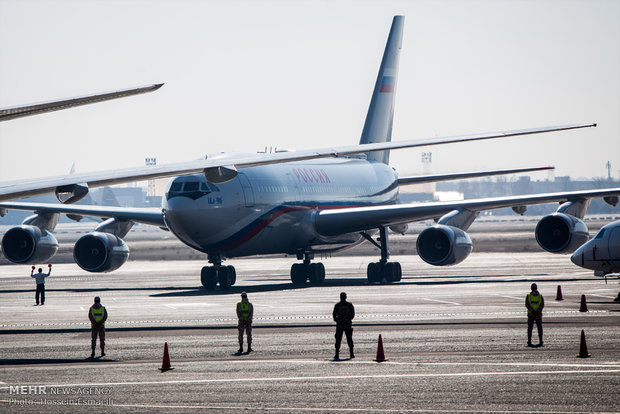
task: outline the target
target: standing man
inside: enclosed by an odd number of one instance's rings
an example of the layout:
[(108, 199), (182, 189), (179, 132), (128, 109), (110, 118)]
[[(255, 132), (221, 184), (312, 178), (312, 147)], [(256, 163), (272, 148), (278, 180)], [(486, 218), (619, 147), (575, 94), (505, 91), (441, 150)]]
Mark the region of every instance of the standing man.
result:
[(238, 319), (238, 330), (239, 334), (238, 338), (240, 347), (238, 351), (239, 354), (243, 353), (243, 341), (244, 329), (247, 334), (247, 340), (248, 346), (247, 351), (248, 353), (252, 352), (251, 344), (252, 342), (252, 331), (253, 309), (253, 305), (248, 301), (247, 294), (245, 291), (241, 293), (241, 302), (237, 302), (236, 311)]
[(354, 307), (351, 303), (346, 301), (347, 296), (345, 292), (340, 293), (340, 301), (334, 306), (333, 313), (333, 319), (336, 323), (335, 346), (335, 353), (334, 360), (339, 360), (339, 353), (343, 332), (345, 333), (350, 353), (350, 358), (353, 359), (354, 357), (352, 333), (352, 320), (354, 319), (355, 313)]
[(532, 283), (531, 288), (531, 292), (526, 296), (525, 303), (528, 314), (528, 328), (527, 330), (528, 338), (527, 347), (532, 347), (533, 346), (531, 341), (532, 337), (533, 324), (536, 323), (538, 332), (539, 342), (538, 347), (543, 347), (542, 311), (544, 307), (544, 300), (542, 295), (538, 292), (536, 283)]
[(104, 306), (101, 306), (100, 299), (97, 295), (94, 299), (94, 303), (89, 310), (88, 316), (91, 323), (91, 348), (92, 350), (90, 358), (94, 358), (96, 345), (97, 335), (99, 335), (100, 342), (101, 356), (105, 356), (104, 347), (105, 349), (105, 322), (108, 318), (108, 314)]
[(36, 305), (39, 305), (39, 301), (44, 306), (45, 296), (45, 278), (51, 275), (51, 271), (52, 265), (48, 263), (48, 273), (43, 273), (41, 268), (38, 269), (38, 273), (34, 275), (35, 266), (32, 266), (31, 273), (31, 277), (36, 279), (36, 292), (35, 297)]

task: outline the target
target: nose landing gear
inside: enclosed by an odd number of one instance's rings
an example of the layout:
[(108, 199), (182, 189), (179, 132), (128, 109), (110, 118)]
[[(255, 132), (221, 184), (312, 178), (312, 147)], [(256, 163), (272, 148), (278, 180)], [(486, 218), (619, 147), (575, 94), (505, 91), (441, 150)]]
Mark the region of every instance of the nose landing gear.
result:
[(236, 283), (236, 269), (232, 266), (222, 266), (222, 258), (218, 256), (213, 256), (209, 255), (209, 262), (214, 264), (211, 266), (204, 266), (201, 271), (201, 281), (203, 286), (209, 291), (215, 290), (218, 283), (219, 283), (221, 290), (229, 290), (231, 286)]

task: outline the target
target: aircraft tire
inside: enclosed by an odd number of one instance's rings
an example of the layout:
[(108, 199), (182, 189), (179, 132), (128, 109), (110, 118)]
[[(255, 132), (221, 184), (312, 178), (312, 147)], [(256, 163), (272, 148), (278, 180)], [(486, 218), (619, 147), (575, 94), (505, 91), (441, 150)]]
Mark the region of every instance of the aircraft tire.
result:
[(384, 264), (384, 266), (381, 266), (381, 281), (387, 283), (392, 283), (394, 280), (394, 275), (395, 271), (394, 264), (393, 262), (389, 262)]
[(400, 263), (398, 262), (393, 262), (393, 264), (395, 268), (394, 278), (394, 282), (400, 282), (402, 278), (402, 268)]
[(381, 274), (380, 270), (381, 270), (378, 262), (372, 262), (368, 264), (367, 270), (367, 274), (368, 282), (371, 283), (380, 282), (381, 280)]
[(300, 263), (296, 263), (291, 266), (290, 277), (291, 275), (291, 280), (293, 284), (300, 285), (305, 283), (307, 278), (306, 271), (306, 266)]
[(201, 271), (201, 279), (202, 285), (207, 289), (205, 290), (211, 291), (215, 290), (217, 283), (217, 279), (214, 268), (210, 266), (204, 266)]
[(236, 271), (235, 267), (231, 265), (226, 267), (229, 269), (230, 275), (230, 284), (231, 286), (235, 285), (236, 281)]
[(229, 268), (233, 266), (223, 266), (217, 269), (217, 278), (221, 289), (224, 290), (229, 290), (231, 287), (232, 272)]
[(323, 283), (325, 279), (325, 266), (321, 263), (311, 263), (308, 267), (309, 280), (311, 284), (316, 285), (324, 284)]

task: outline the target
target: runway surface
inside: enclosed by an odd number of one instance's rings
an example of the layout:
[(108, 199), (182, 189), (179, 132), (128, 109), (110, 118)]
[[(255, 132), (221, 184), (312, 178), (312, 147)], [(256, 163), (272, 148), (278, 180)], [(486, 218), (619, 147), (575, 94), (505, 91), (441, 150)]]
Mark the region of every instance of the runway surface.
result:
[[(230, 261), (237, 269), (237, 283), (229, 292), (206, 292), (199, 284), (200, 261), (129, 262), (118, 271), (108, 274), (88, 274), (73, 264), (56, 264), (47, 283), (46, 305), (34, 306), (34, 283), (28, 266), (0, 266), (0, 412), (91, 412), (94, 405), (106, 412), (359, 412), (490, 412), (611, 413), (620, 411), (620, 303), (612, 302), (620, 290), (617, 278), (606, 281), (572, 265), (567, 257), (540, 253), (473, 253), (462, 265), (440, 269), (425, 264), (416, 256), (392, 257), (403, 264), (403, 281), (392, 285), (368, 285), (365, 276), (366, 265), (376, 257), (338, 257), (324, 260), (328, 278), (323, 286), (293, 287), (288, 276), (293, 258), (258, 258)], [(334, 328), (330, 313), (342, 290), (356, 307), (354, 334), (356, 359), (333, 362)], [(527, 348), (524, 298), (535, 281), (545, 298), (545, 347)], [(87, 312), (96, 294), (100, 296), (110, 315), (106, 328), (106, 357), (90, 360), (90, 334)], [(253, 354), (234, 355), (238, 348), (235, 309), (241, 291), (246, 291), (255, 308)], [(160, 373), (164, 343), (168, 343), (173, 370)], [(578, 358), (581, 330), (585, 332), (590, 359)], [(386, 362), (375, 363), (378, 334), (382, 334)], [(586, 294), (588, 312), (579, 312), (581, 295)], [(554, 300), (560, 284), (564, 301)], [(349, 355), (345, 340), (340, 355)]]

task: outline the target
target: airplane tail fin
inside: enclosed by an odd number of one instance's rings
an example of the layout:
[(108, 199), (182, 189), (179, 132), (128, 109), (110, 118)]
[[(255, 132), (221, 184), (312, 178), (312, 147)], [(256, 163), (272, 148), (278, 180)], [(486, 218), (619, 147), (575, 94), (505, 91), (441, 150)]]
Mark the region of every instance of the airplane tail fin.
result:
[[(404, 22), (404, 16), (394, 16), (392, 24), (371, 100), (361, 137), (360, 144), (387, 142), (391, 142), (391, 137), (394, 108), (394, 97), (396, 89), (398, 70), (398, 66)], [(380, 151), (378, 152), (367, 153), (367, 159), (389, 164), (389, 151)]]

